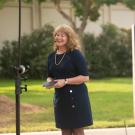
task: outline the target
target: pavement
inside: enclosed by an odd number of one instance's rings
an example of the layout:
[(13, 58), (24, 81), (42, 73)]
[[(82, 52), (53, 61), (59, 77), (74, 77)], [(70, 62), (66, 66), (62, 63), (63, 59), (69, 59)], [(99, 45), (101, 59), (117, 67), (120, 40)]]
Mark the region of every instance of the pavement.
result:
[[(99, 129), (86, 129), (85, 131), (85, 135), (135, 135), (135, 127), (130, 127), (126, 128), (113, 128)], [(61, 132), (59, 131), (48, 131), (44, 132), (35, 132), (25, 133), (21, 133), (21, 135), (61, 135)], [(0, 134), (1, 135), (17, 135), (14, 133), (8, 133), (6, 134)]]

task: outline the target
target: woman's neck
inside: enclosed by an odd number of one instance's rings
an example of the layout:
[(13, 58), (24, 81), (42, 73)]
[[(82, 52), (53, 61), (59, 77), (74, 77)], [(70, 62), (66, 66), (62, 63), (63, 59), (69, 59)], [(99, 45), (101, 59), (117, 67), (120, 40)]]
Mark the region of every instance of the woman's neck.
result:
[(63, 53), (67, 51), (68, 50), (64, 47), (60, 47), (57, 49), (57, 53)]

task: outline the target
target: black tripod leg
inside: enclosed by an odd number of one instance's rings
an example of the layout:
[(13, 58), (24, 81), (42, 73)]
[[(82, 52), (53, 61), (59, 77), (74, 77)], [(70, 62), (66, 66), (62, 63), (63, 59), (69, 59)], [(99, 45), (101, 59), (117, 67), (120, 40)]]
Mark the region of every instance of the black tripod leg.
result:
[(20, 96), (21, 90), (20, 85), (21, 87), (21, 82), (19, 72), (17, 72), (17, 77), (15, 82), (15, 86), (16, 90), (15, 89), (16, 99), (16, 135), (20, 135)]
[(16, 135), (20, 135), (20, 94), (16, 94)]

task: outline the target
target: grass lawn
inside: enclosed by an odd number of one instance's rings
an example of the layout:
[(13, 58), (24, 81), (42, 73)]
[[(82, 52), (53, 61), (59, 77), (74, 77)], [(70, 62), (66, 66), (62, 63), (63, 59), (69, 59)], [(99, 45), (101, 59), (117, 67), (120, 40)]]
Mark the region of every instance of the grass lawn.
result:
[[(132, 88), (132, 79), (130, 78), (112, 78), (108, 79), (96, 80), (91, 80), (91, 81), (87, 83), (87, 85), (89, 92), (90, 99), (92, 107), (94, 121), (94, 125), (90, 128), (118, 127), (123, 127), (124, 125), (124, 121), (126, 121), (127, 126), (135, 126), (135, 122), (133, 119)], [(21, 103), (26, 103), (36, 105), (45, 108), (44, 111), (34, 112), (22, 112), (21, 115), (21, 130), (24, 131), (36, 131), (53, 130), (57, 130), (55, 127), (53, 109), (53, 96), (54, 90), (52, 89), (48, 90), (42, 87), (43, 80), (29, 80), (28, 83), (28, 92), (23, 92), (21, 95)], [(0, 117), (1, 121), (5, 122), (2, 127), (1, 125), (0, 128), (0, 132), (15, 132), (15, 115), (13, 112), (8, 114), (4, 114), (0, 113)], [(0, 95), (5, 95), (13, 99), (14, 101), (15, 97), (14, 86), (14, 81), (8, 80), (0, 80)]]

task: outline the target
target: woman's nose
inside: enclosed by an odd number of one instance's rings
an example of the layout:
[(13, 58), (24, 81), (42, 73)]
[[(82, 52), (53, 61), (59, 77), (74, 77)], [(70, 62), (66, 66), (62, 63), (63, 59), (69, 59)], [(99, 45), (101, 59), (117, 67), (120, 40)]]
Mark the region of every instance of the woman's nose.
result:
[(56, 39), (61, 39), (61, 36), (57, 36)]

